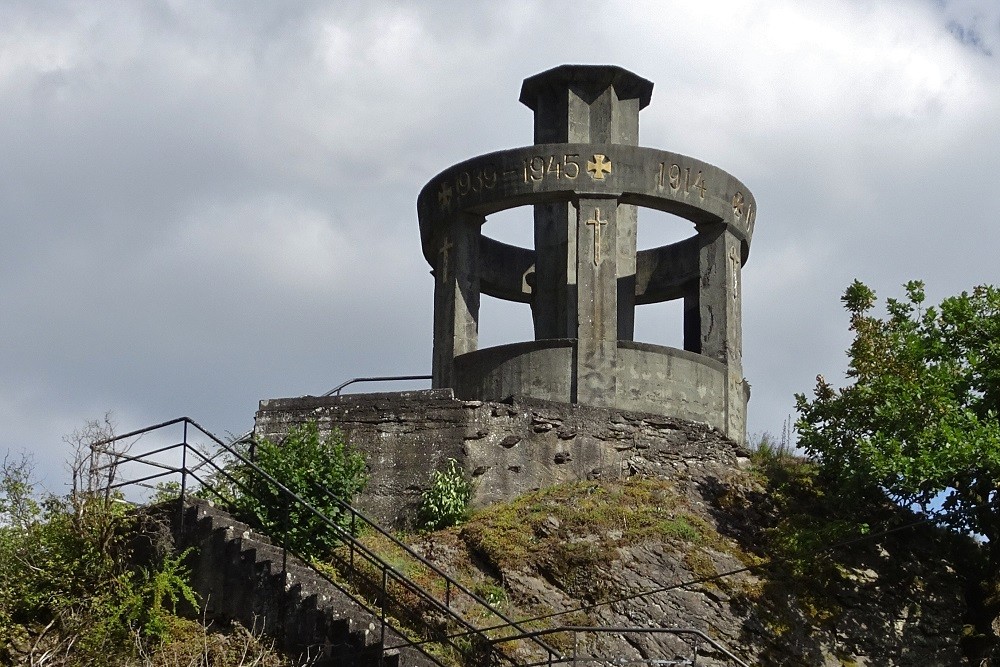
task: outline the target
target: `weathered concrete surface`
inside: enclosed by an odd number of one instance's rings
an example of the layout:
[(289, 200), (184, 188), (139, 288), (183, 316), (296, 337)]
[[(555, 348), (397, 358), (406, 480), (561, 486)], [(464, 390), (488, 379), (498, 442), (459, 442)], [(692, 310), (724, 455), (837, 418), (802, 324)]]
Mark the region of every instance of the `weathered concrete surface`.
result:
[(732, 427), (742, 432), (743, 407), (748, 399), (741, 377), (738, 388), (736, 415), (730, 420), (728, 403), (730, 371), (726, 365), (707, 357), (678, 349), (628, 341), (618, 341), (615, 355), (604, 352), (607, 369), (601, 378), (612, 377), (617, 380), (602, 387), (603, 395), (586, 401), (580, 399), (579, 384), (574, 382), (573, 363), (578, 353), (578, 340), (549, 339), (498, 346), (470, 352), (455, 359), (454, 388), (458, 396), (477, 396), (484, 400), (501, 401), (517, 395), (526, 395), (543, 400), (604, 406), (624, 410), (662, 414), (668, 405), (671, 416), (691, 421), (703, 422), (724, 432)]
[(474, 507), (514, 498), (526, 492), (569, 481), (627, 476), (654, 455), (658, 467), (675, 465), (682, 469), (689, 461), (712, 461), (722, 468), (735, 466), (740, 447), (706, 424), (652, 414), (522, 398), (502, 402), (456, 400), (450, 390), (425, 391), (263, 400), (256, 416), (255, 436), (278, 440), (294, 426), (315, 420), (322, 430), (334, 428), (341, 430), (350, 444), (364, 453), (371, 478), (357, 506), (378, 522), (402, 527), (412, 520), (419, 506), (419, 493), (429, 485), (432, 472), (444, 468), (449, 457), (457, 460), (475, 481)]
[[(294, 424), (316, 419), (324, 428), (340, 427), (367, 458), (373, 478), (359, 505), (377, 521), (402, 527), (414, 515), (421, 490), (429, 485), (432, 470), (443, 468), (448, 457), (457, 459), (475, 482), (475, 507), (518, 498), (526, 492), (576, 480), (667, 479), (679, 499), (668, 511), (694, 517), (704, 538), (619, 543), (612, 528), (598, 526), (593, 534), (566, 533), (557, 523), (523, 527), (538, 543), (537, 555), (550, 553), (551, 540), (600, 548), (613, 543), (610, 558), (568, 580), (552, 574), (544, 557), (510, 570), (483, 563), (484, 577), (497, 579), (521, 609), (573, 609), (609, 598), (626, 598), (616, 604), (591, 608), (588, 623), (616, 626), (695, 627), (710, 634), (753, 664), (902, 666), (941, 667), (964, 664), (960, 639), (968, 611), (963, 574), (947, 561), (945, 543), (931, 525), (888, 535), (831, 553), (834, 580), (818, 583), (826, 592), (820, 606), (786, 568), (746, 571), (746, 566), (772, 557), (767, 547), (772, 530), (786, 519), (789, 509), (771, 495), (740, 446), (707, 425), (644, 413), (517, 398), (507, 402), (461, 401), (449, 390), (262, 401), (257, 417), (257, 435), (278, 438)], [(683, 646), (669, 637), (607, 638), (606, 648), (616, 656), (681, 656)], [(447, 569), (449, 555), (461, 552), (461, 530), (434, 537), (435, 563)], [(909, 521), (904, 510), (888, 507), (875, 523), (893, 526)], [(716, 580), (675, 588), (676, 584), (731, 571), (739, 573)], [(725, 665), (720, 655), (702, 651), (697, 664)], [(455, 569), (467, 570), (467, 556)], [(659, 588), (662, 592), (629, 598)], [(559, 572), (572, 565), (559, 562)]]
[[(491, 153), (462, 162), (435, 176), (421, 191), (417, 203), (423, 251), (435, 274), (433, 387), (454, 388), (460, 399), (495, 399), (498, 385), (511, 394), (553, 399), (552, 387), (571, 388), (557, 400), (600, 407), (646, 410), (669, 416), (711, 415), (706, 419), (736, 441), (745, 441), (747, 393), (742, 373), (740, 268), (747, 261), (756, 212), (754, 197), (744, 185), (722, 169), (689, 157), (638, 145), (639, 111), (650, 102), (652, 83), (619, 67), (564, 65), (526, 79), (519, 99), (535, 112), (534, 145)], [(671, 401), (678, 391), (657, 386), (658, 372), (633, 372), (633, 358), (623, 359), (623, 343), (633, 341), (635, 305), (684, 299), (684, 349), (723, 364), (725, 381), (694, 408)], [(528, 357), (492, 367), (492, 361), (517, 349), (509, 346), (496, 354), (477, 354), (480, 293), (531, 305), (535, 340), (575, 340), (567, 381), (564, 361), (533, 370), (539, 348), (524, 348)], [(638, 208), (663, 210), (694, 223), (693, 237), (682, 242), (637, 252)], [(534, 206), (534, 248), (518, 248), (483, 237), (481, 227), (489, 214), (522, 205)], [(667, 398), (638, 405), (627, 398), (644, 395)], [(691, 378), (683, 372), (665, 383), (674, 386)]]
[(408, 641), (391, 627), (386, 627), (385, 644), (381, 640), (381, 620), (360, 605), (336, 585), (294, 555), (273, 544), (270, 539), (202, 499), (196, 499), (185, 505), (181, 521), (177, 501), (154, 507), (160, 528), (169, 525), (174, 551), (179, 553), (188, 550), (185, 565), (191, 572), (190, 583), (203, 604), (198, 616), (202, 621), (227, 625), (237, 622), (256, 633), (267, 634), (291, 658), (300, 658), (294, 663), (328, 667), (430, 667), (435, 664), (429, 657), (406, 645)]
[[(562, 66), (525, 79), (519, 100), (534, 111), (534, 139), (536, 144), (563, 143), (598, 143), (638, 145), (639, 111), (649, 104), (653, 83), (621, 68), (613, 67)], [(587, 325), (587, 307), (580, 311), (574, 289), (588, 291), (581, 283), (582, 272), (590, 271), (590, 253), (586, 247), (593, 232), (587, 230), (588, 217), (576, 214), (580, 203), (558, 202), (535, 205), (535, 245), (537, 252), (535, 295), (532, 306), (536, 338), (589, 338), (577, 329)], [(612, 339), (632, 340), (634, 324), (634, 290), (636, 262), (637, 213), (635, 205), (612, 203), (604, 208), (607, 233), (602, 235), (610, 266), (601, 266), (602, 271), (611, 271), (614, 276), (605, 282), (612, 287), (618, 286), (619, 292), (603, 310), (604, 321), (598, 320), (601, 328), (608, 328)], [(606, 294), (595, 302), (609, 299)], [(591, 402), (581, 397), (581, 403)]]

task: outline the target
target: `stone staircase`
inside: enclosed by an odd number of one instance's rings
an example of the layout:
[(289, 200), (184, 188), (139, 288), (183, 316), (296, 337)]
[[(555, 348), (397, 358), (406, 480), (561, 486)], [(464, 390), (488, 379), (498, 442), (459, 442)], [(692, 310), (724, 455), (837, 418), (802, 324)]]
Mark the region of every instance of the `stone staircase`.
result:
[(272, 638), (289, 655), (298, 656), (303, 663), (320, 666), (383, 667), (429, 667), (438, 663), (418, 649), (406, 645), (407, 640), (337, 586), (296, 557), (205, 500), (190, 500), (183, 509), (183, 521), (178, 511), (170, 512), (175, 546), (180, 549), (193, 548), (189, 561), (192, 571), (192, 585), (201, 597), (204, 617), (209, 621), (236, 622)]

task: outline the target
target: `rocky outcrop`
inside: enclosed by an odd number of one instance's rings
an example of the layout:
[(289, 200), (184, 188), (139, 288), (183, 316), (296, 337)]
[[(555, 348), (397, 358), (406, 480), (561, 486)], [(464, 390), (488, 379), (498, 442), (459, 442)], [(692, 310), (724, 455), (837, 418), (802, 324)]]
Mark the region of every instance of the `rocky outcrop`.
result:
[[(546, 490), (479, 513), (465, 526), (422, 538), (418, 544), (433, 551), (440, 567), (503, 587), (509, 601), (508, 613), (520, 619), (542, 617), (542, 624), (627, 628), (692, 628), (707, 634), (750, 665), (925, 667), (969, 665), (962, 640), (969, 613), (966, 578), (955, 560), (957, 553), (948, 535), (926, 525), (855, 542), (840, 549), (791, 557), (787, 551), (769, 550), (785, 536), (767, 507), (760, 508), (759, 525), (738, 531), (731, 507), (737, 500), (720, 492), (742, 486), (741, 497), (763, 489), (751, 474), (736, 472), (724, 481), (703, 478), (690, 469), (688, 478), (667, 480), (638, 477), (618, 483), (593, 482)], [(739, 665), (692, 635), (618, 631), (611, 633), (585, 633), (560, 645), (578, 642), (605, 657), (639, 660), (695, 660), (698, 665)], [(875, 519), (872, 529), (906, 525), (906, 515), (888, 511)], [(652, 508), (633, 507), (644, 498), (654, 500)]]
[[(776, 480), (750, 463), (749, 454), (709, 426), (661, 416), (524, 399), (501, 402), (458, 401), (446, 390), (263, 401), (257, 416), (256, 435), (278, 439), (296, 424), (314, 420), (327, 429), (337, 428), (366, 456), (372, 478), (359, 506), (382, 523), (407, 526), (433, 470), (456, 458), (475, 482), (474, 507), (486, 509), (464, 528), (420, 538), (414, 546), (454, 575), (503, 592), (516, 619), (567, 611), (551, 623), (613, 627), (691, 628), (719, 641), (749, 664), (818, 666), (947, 667), (969, 664), (963, 641), (974, 613), (967, 598), (969, 546), (892, 505), (875, 502), (863, 516), (842, 516), (811, 482), (795, 481), (794, 464), (787, 480)], [(669, 633), (617, 632), (592, 640), (614, 658), (697, 661), (699, 665), (737, 665), (703, 641)], [(591, 508), (593, 525), (581, 527), (560, 514), (568, 507), (592, 507), (580, 497), (552, 492), (555, 487), (592, 495), (603, 485), (632, 485), (639, 480), (659, 481), (665, 490), (649, 529), (636, 530), (631, 506), (640, 502), (625, 492), (618, 523), (603, 518), (617, 508)], [(526, 545), (519, 551), (503, 541), (513, 539)], [(490, 534), (489, 520), (503, 526)], [(505, 560), (505, 550), (520, 556)]]

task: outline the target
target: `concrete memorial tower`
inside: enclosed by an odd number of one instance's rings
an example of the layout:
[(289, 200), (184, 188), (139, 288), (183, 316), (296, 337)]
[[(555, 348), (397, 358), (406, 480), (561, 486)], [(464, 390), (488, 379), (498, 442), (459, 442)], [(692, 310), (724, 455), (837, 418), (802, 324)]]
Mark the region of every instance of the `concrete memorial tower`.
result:
[[(451, 167), (431, 179), (418, 196), (418, 211), (423, 254), (434, 271), (434, 317), (433, 387), (450, 388), (462, 399), (497, 400), (517, 396), (666, 415), (711, 424), (736, 441), (744, 441), (749, 386), (743, 378), (740, 271), (748, 256), (756, 210), (754, 198), (743, 184), (725, 171), (690, 157), (638, 145), (638, 112), (650, 103), (653, 83), (619, 67), (566, 65), (525, 79), (519, 100), (534, 111), (534, 145), (481, 155)], [(531, 305), (535, 340), (482, 349), (477, 346), (480, 294)], [(684, 299), (683, 350), (633, 340), (635, 306)], [(638, 209), (643, 207), (668, 212), (693, 223), (695, 233), (684, 241), (637, 252)], [(488, 214), (528, 204), (534, 208), (534, 249), (516, 247), (485, 237), (481, 230)]]

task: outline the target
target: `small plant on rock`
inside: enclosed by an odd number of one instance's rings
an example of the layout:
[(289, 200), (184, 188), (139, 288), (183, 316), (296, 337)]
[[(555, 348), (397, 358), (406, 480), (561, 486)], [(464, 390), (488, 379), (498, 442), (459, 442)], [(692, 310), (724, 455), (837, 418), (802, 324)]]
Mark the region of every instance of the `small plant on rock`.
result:
[(466, 517), (472, 491), (472, 486), (465, 476), (457, 461), (450, 458), (447, 462), (446, 470), (434, 471), (431, 486), (422, 493), (419, 515), (419, 527), (428, 531), (436, 530), (457, 524)]

